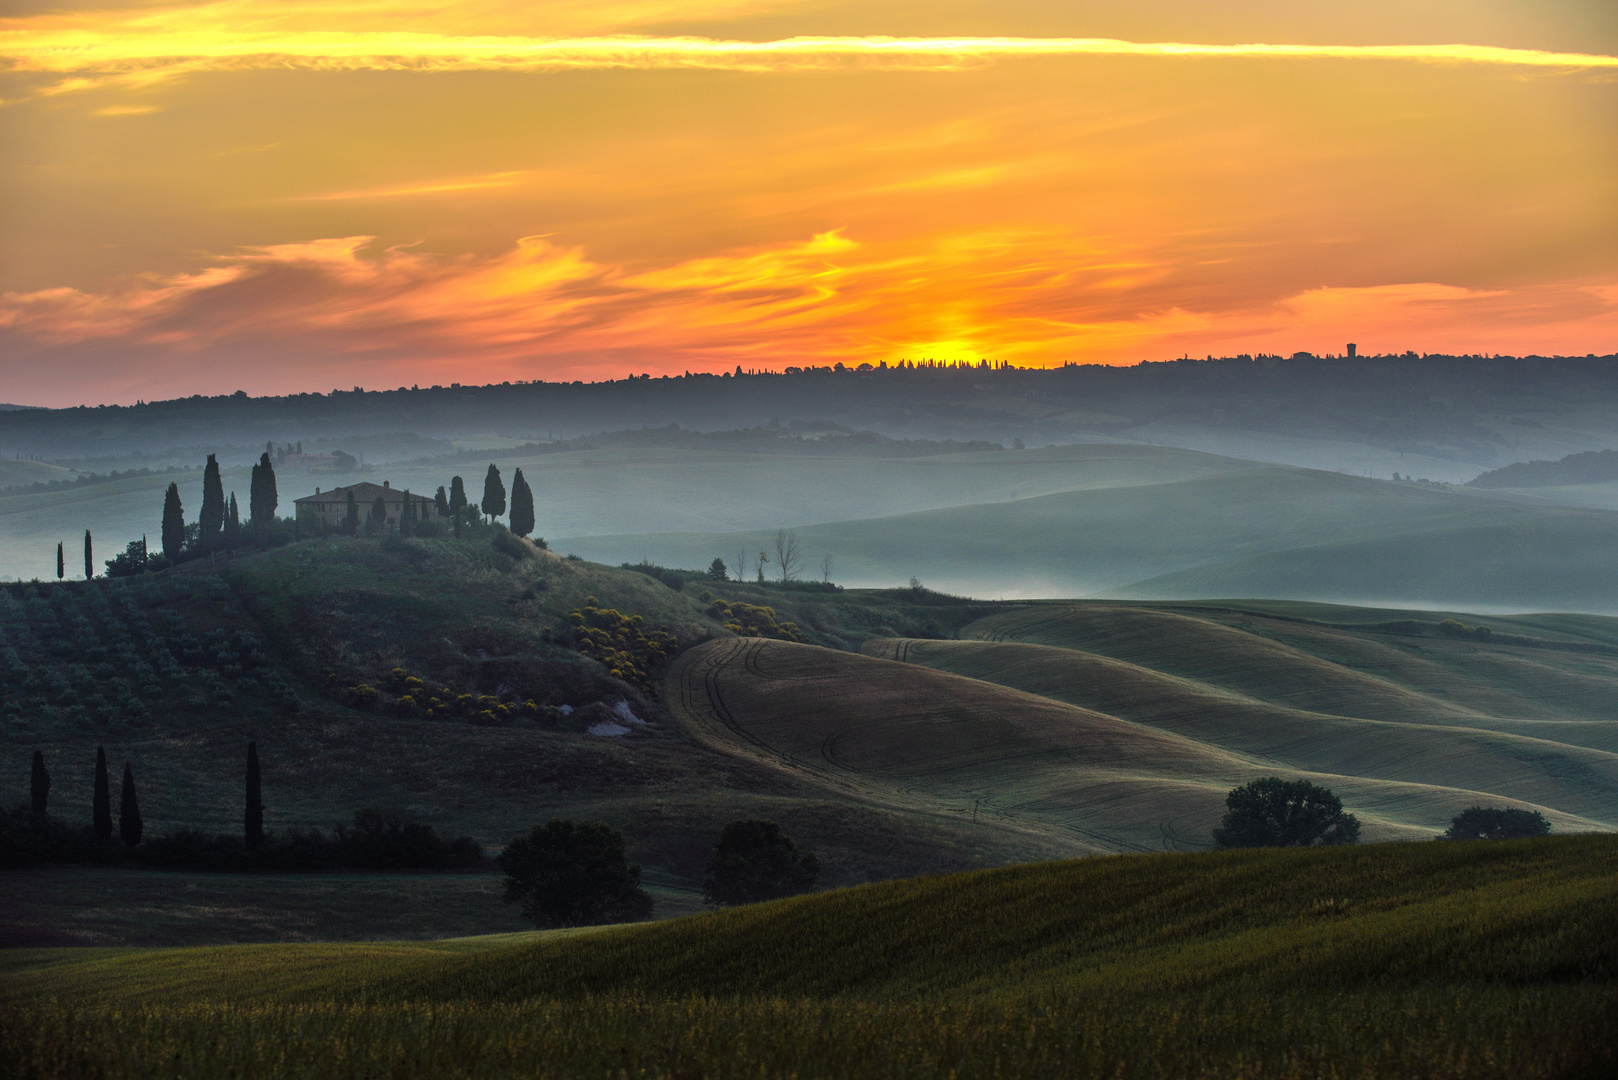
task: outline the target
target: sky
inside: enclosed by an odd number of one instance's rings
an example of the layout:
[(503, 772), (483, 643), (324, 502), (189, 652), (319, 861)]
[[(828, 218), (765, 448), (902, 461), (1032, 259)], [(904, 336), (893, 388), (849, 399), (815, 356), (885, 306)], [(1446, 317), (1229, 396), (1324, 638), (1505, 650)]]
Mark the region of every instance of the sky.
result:
[(5, 0), (0, 16), (0, 402), (58, 406), (235, 392), (257, 394), (533, 379), (584, 379), (811, 364), (986, 359), (1033, 366), (1302, 351), (1588, 354), (1618, 352), (1618, 6), (1607, 0), (1231, 0), (858, 0), (218, 0), (186, 4)]

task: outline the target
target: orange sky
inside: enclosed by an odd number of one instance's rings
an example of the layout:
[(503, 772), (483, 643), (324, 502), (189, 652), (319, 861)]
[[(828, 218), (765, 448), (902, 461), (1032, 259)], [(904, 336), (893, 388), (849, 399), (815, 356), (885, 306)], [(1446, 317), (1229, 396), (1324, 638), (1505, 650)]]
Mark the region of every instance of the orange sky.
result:
[(1618, 12), (1609, 1), (1371, 0), (1353, 7), (1315, 2), (790, 2), (786, 0), (478, 0), (450, 5), (359, 0), (230, 0), (177, 6), (106, 0), (76, 13), (41, 0), (12, 0), (0, 45), (0, 401), (61, 405), (244, 390), (254, 393), (530, 378), (581, 378), (839, 361), (988, 358), (1040, 365), (1293, 350), (1597, 353), (1618, 351)]

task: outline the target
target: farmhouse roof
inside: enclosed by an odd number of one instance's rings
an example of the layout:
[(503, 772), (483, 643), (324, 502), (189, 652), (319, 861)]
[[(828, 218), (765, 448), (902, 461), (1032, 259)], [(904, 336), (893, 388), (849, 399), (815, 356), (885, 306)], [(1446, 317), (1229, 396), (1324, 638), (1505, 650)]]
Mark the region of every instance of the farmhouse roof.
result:
[[(370, 482), (362, 482), (351, 486), (335, 488), (296, 499), (294, 504), (324, 502), (328, 502), (334, 499), (345, 500), (349, 492), (353, 492), (357, 502), (363, 505), (373, 504), (379, 496), (386, 502), (403, 502), (405, 491), (385, 485), (380, 485)], [(412, 500), (432, 501), (431, 496), (412, 494)]]

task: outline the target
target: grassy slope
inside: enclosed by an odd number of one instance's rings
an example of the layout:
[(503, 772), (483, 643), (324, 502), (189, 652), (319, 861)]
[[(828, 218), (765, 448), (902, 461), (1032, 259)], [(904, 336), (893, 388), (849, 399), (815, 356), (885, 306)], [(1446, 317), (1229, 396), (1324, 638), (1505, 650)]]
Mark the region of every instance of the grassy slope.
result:
[[(1618, 610), (1618, 577), (1611, 552), (1618, 549), (1618, 515), (1598, 510), (1526, 507), (1465, 492), (1277, 467), (1253, 467), (1162, 483), (1111, 487), (825, 524), (806, 524), (796, 531), (812, 563), (822, 551), (835, 554), (840, 578), (859, 583), (901, 582), (913, 574), (939, 589), (976, 595), (1075, 596), (1108, 592), (1149, 597), (1256, 596), (1362, 603), (1516, 607), (1558, 610)], [(704, 533), (570, 539), (580, 554), (609, 561), (644, 556), (687, 565), (741, 547), (768, 547), (770, 532)]]
[(1185, 828), (1198, 829), (1235, 778), (1252, 772), (1252, 762), (1208, 746), (1055, 701), (914, 666), (780, 642), (727, 640), (708, 643), (683, 655), (670, 673), (670, 700), (682, 725), (697, 741), (849, 792), (862, 799), (1027, 833), (1075, 852), (1157, 849), (1172, 841), (1199, 843)]
[[(1528, 735), (1476, 726), (1487, 718), (1425, 694), (1218, 623), (1154, 611), (1054, 605), (991, 616), (964, 632), (1037, 635), (1033, 627), (1088, 628), (1104, 647), (1186, 669), (1169, 675), (1144, 664), (1048, 646), (965, 641), (868, 640), (864, 658), (778, 642), (715, 641), (684, 654), (671, 673), (669, 698), (681, 723), (698, 741), (877, 802), (986, 821), (1102, 851), (1206, 847), (1229, 787), (1279, 770), (1309, 776), (1337, 790), (1364, 821), (1367, 839), (1431, 836), (1467, 805), (1505, 800), (1544, 807), (1564, 830), (1618, 826), (1618, 754), (1543, 737), (1568, 732), (1611, 744), (1613, 721), (1566, 721)], [(1097, 613), (1108, 622), (1099, 630), (1086, 617)]]
[(842, 1075), (847, 1076), (1269, 1076), (1594, 1077), (1611, 1066), (1618, 1001), (1618, 911), (1609, 901), (1618, 839), (1585, 836), (1529, 842), (1413, 845), (1089, 859), (871, 886), (666, 923), (481, 947), (275, 946), (66, 955), (43, 950), (9, 957), (2, 992), (19, 1035), (4, 1045), (14, 1075), (35, 1076), (76, 1063), (145, 1063), (143, 1075), (223, 1072), (232, 1066), (327, 1075), (369, 1060), (393, 1075), (512, 1076), (543, 1055), (550, 1075), (584, 1076), (622, 1067), (646, 1076)]
[[(626, 833), (632, 856), (671, 888), (695, 889), (714, 839), (727, 820), (772, 817), (823, 858), (827, 885), (994, 864), (1057, 851), (899, 809), (876, 807), (776, 770), (722, 756), (677, 737), (654, 698), (612, 681), (559, 642), (568, 615), (588, 595), (672, 628), (687, 642), (724, 631), (708, 617), (701, 587), (676, 592), (638, 573), (556, 558), (515, 561), (493, 552), (486, 540), (415, 542), (398, 551), (371, 540), (311, 541), (212, 567), (194, 564), (138, 583), (99, 582), (62, 589), (63, 613), (88, 614), (114, 672), (106, 681), (69, 638), (28, 654), (22, 668), (67, 675), (77, 701), (112, 689), (127, 659), (142, 663), (155, 644), (174, 643), (165, 616), (171, 614), (198, 638), (214, 628), (257, 635), (268, 670), (296, 688), (302, 706), (289, 710), (262, 694), (257, 667), (229, 685), (230, 701), (213, 700), (188, 660), (182, 676), (162, 683), (143, 720), (75, 718), (11, 681), (0, 687), (0, 698), (28, 704), (16, 721), (0, 724), (0, 800), (11, 806), (26, 798), (31, 753), (43, 749), (53, 777), (51, 812), (69, 822), (88, 821), (95, 747), (104, 744), (115, 769), (126, 759), (135, 769), (148, 836), (179, 828), (233, 831), (241, 824), (241, 769), (247, 740), (260, 743), (270, 829), (336, 826), (362, 806), (396, 806), (450, 834), (469, 833), (494, 846), (549, 816), (599, 817)], [(638, 692), (637, 710), (653, 722), (627, 738), (600, 738), (524, 720), (494, 727), (453, 720), (404, 719), (345, 708), (330, 688), (380, 680), (396, 664), (469, 693), (515, 683), (542, 700), (576, 706)], [(195, 888), (211, 889), (208, 879), (177, 876), (171, 897), (142, 877), (120, 879), (145, 914), (132, 919), (100, 902), (77, 879), (26, 875), (6, 883), (17, 910), (62, 912), (61, 918), (18, 918), (5, 940), (219, 941), (194, 912)], [(781, 603), (817, 640), (853, 644), (873, 633), (938, 633), (996, 608), (897, 596), (809, 596), (714, 585), (730, 598)], [(298, 936), (307, 931), (294, 902), (220, 904), (245, 914), (218, 922), (235, 938)], [(475, 917), (470, 897), (487, 891), (470, 882), (467, 903), (449, 903), (462, 934), (501, 928), (510, 915), (497, 904)], [(94, 603), (134, 588), (147, 621), (124, 626), (124, 600)], [(409, 936), (445, 932), (428, 913), (388, 930)], [(684, 901), (671, 893), (662, 909), (677, 912)]]

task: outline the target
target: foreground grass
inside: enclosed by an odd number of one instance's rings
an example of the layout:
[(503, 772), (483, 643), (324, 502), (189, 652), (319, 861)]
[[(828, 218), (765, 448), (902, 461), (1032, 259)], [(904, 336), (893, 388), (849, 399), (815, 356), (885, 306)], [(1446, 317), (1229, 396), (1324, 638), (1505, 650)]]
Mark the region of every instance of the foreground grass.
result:
[(1618, 837), (1568, 837), (1536, 842), (1385, 845), (1354, 849), (1100, 858), (877, 885), (660, 924), (484, 944), (272, 946), (70, 954), (46, 949), (16, 958), (1, 978), (0, 1071), (15, 1077), (78, 1076), (835, 1076), (1592, 1077), (1610, 1074), (1618, 1047)]

